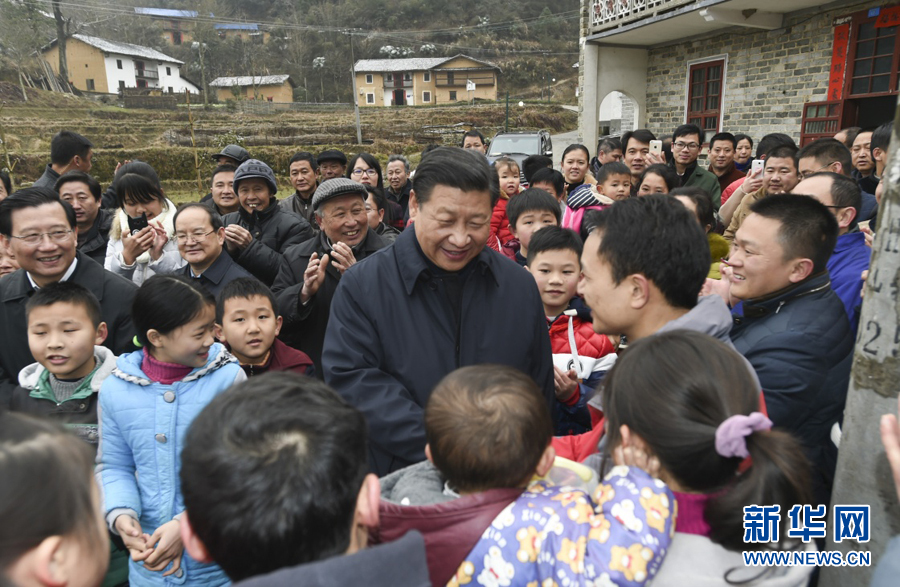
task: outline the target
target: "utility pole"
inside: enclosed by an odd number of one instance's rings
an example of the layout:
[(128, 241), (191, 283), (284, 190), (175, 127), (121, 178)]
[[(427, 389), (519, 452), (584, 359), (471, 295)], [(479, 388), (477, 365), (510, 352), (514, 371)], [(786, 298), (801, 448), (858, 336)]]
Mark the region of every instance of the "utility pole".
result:
[(353, 31), (347, 31), (350, 39), (351, 57), (351, 69), (352, 87), (354, 108), (356, 128), (357, 142), (358, 146), (362, 144), (359, 108), (357, 85), (356, 86), (355, 63), (355, 57), (353, 45)]
[(900, 507), (891, 472), (880, 439), (879, 426), (881, 414), (897, 414), (900, 370), (900, 238), (900, 107), (895, 114), (889, 161), (883, 175), (884, 193), (878, 215), (877, 235), (873, 244), (873, 258), (865, 288), (865, 294), (844, 418), (834, 489), (831, 498), (831, 505), (870, 505), (871, 534), (869, 542), (860, 544), (846, 540), (834, 543), (834, 512), (829, 510), (827, 550), (852, 551), (870, 551), (872, 556), (872, 567), (824, 567), (818, 584), (822, 587), (840, 587), (848, 585), (868, 585), (874, 569), (890, 539), (900, 532)]

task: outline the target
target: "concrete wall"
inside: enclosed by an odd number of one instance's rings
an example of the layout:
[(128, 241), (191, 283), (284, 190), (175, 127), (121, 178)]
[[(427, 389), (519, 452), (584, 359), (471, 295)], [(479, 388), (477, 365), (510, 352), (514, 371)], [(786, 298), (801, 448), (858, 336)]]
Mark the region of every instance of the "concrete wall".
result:
[[(477, 72), (455, 71), (453, 86), (438, 86), (437, 79), (441, 72), (431, 71), (412, 71), (412, 88), (405, 88), (407, 105), (428, 105), (452, 103), (469, 100), (473, 97), (478, 99), (497, 100), (497, 70), (486, 70)], [(385, 74), (358, 72), (356, 76), (357, 89), (360, 107), (391, 106), (393, 89), (384, 87)], [(476, 80), (476, 90), (470, 93), (466, 91), (466, 81), (468, 73), (481, 77), (490, 76), (493, 83), (479, 85)], [(485, 66), (462, 57), (449, 62), (441, 67), (473, 68)], [(430, 92), (430, 101), (425, 103), (423, 96), (425, 91)], [(374, 103), (367, 103), (367, 94), (374, 95)], [(450, 94), (453, 90), (457, 93), (455, 99), (451, 99)], [(367, 75), (372, 75), (372, 83), (367, 83)], [(426, 74), (430, 79), (425, 82)]]
[(255, 89), (258, 93), (257, 99), (253, 86), (242, 87), (237, 97), (235, 96), (231, 88), (216, 87), (216, 92), (218, 101), (237, 100), (235, 99), (248, 100), (258, 99), (261, 101), (269, 101), (270, 97), (272, 102), (281, 103), (288, 103), (293, 102), (293, 90), (286, 80), (281, 86), (271, 85), (259, 86)]
[[(105, 58), (105, 66), (109, 90), (111, 92), (117, 92), (119, 87), (119, 82), (122, 80), (127, 88), (136, 88), (136, 82), (134, 62), (132, 58), (121, 55), (111, 54)], [(122, 64), (122, 70), (117, 67), (120, 60)]]
[[(69, 38), (67, 42), (67, 61), (69, 73), (69, 80), (78, 90), (87, 91), (87, 79), (94, 79), (94, 87), (92, 91), (100, 93), (117, 92), (117, 87), (110, 88), (107, 81), (107, 68), (103, 53), (99, 50), (85, 43), (74, 38)], [(59, 75), (59, 53), (58, 44), (43, 53), (44, 58), (51, 66), (55, 74)]]

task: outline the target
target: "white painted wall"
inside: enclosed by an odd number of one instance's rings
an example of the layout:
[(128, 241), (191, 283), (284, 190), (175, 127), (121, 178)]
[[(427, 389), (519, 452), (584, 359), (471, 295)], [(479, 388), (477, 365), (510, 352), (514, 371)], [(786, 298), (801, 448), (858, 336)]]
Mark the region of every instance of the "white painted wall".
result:
[[(135, 69), (133, 59), (123, 55), (112, 54), (104, 58), (105, 62), (108, 86), (109, 93), (117, 93), (120, 80), (125, 82), (125, 87), (130, 88), (136, 87)], [(117, 60), (121, 60), (122, 64), (122, 69), (118, 69)]]
[(620, 92), (627, 95), (635, 102), (636, 118), (636, 128), (646, 127), (646, 106), (648, 51), (644, 49), (598, 46), (592, 43), (584, 43), (581, 48), (584, 53), (584, 70), (583, 75), (584, 93), (581, 97), (582, 112), (580, 134), (587, 146), (596, 145), (601, 111), (601, 101), (612, 92)]
[(622, 115), (622, 102), (624, 95), (620, 92), (615, 91), (606, 95), (601, 101), (599, 113), (599, 120), (614, 120), (621, 119)]

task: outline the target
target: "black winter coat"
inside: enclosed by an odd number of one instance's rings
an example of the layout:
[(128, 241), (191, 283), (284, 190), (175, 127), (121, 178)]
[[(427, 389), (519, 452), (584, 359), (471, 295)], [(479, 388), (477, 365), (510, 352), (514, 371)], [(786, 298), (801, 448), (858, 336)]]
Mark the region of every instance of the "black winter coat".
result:
[(841, 422), (848, 388), (854, 341), (849, 322), (841, 301), (831, 288), (830, 279), (826, 272), (763, 300), (748, 300), (735, 309), (731, 337), (735, 347), (750, 361), (760, 380), (769, 417), (775, 425), (792, 433), (802, 444), (813, 466), (813, 486), (819, 503), (827, 503), (835, 472), (837, 449), (830, 437), (832, 427), (837, 422)]
[[(272, 287), (278, 302), (278, 310), (283, 319), (280, 337), (285, 343), (308, 354), (315, 364), (317, 377), (322, 378), (322, 348), (328, 322), (332, 299), (341, 279), (341, 273), (331, 264), (327, 265), (325, 279), (316, 293), (305, 306), (300, 304), (299, 297), (303, 282), (303, 276), (313, 253), (317, 253), (320, 259), (330, 250), (323, 231), (317, 237), (299, 245), (295, 245), (285, 252), (282, 268)], [(373, 231), (368, 229), (366, 238), (353, 250), (355, 258), (360, 261), (389, 244)]]
[(500, 254), (486, 248), (461, 272), (461, 299), (459, 319), (438, 281), (441, 277), (419, 247), (414, 224), (399, 235), (394, 244), (346, 272), (334, 296), (322, 357), (325, 381), (365, 414), (369, 428), (371, 467), (380, 476), (425, 459), (424, 409), (434, 387), (443, 377), (459, 367), (487, 363), (512, 366), (533, 378), (551, 406), (555, 397), (551, 345), (540, 296), (532, 275)]
[(102, 266), (105, 264), (108, 240), (113, 219), (113, 215), (110, 211), (103, 209), (99, 209), (97, 217), (90, 230), (84, 235), (79, 235), (79, 239), (78, 250), (87, 255)]
[(226, 227), (232, 224), (237, 224), (250, 232), (254, 239), (244, 250), (232, 252), (232, 256), (236, 262), (265, 284), (271, 287), (274, 282), (283, 261), (282, 255), (289, 247), (303, 242), (313, 237), (315, 233), (306, 220), (292, 213), (284, 211), (278, 204), (273, 196), (268, 207), (261, 212), (248, 213), (243, 207), (238, 211), (223, 216), (223, 223)]
[[(0, 344), (0, 409), (9, 406), (9, 398), (18, 384), (17, 378), (21, 369), (35, 362), (28, 345), (25, 305), (34, 291), (24, 270), (20, 269), (0, 280), (0, 330), (3, 334)], [(133, 282), (110, 272), (81, 252), (76, 252), (77, 266), (69, 281), (82, 285), (94, 293), (100, 303), (102, 320), (108, 325), (108, 335), (103, 344), (117, 355), (134, 350), (133, 341), (135, 333), (131, 315), (132, 300), (138, 288)]]

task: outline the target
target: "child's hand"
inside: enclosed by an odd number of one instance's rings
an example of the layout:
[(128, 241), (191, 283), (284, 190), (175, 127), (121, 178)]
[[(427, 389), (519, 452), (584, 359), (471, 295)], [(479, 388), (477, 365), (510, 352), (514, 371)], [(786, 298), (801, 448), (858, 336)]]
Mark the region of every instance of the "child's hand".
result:
[(659, 478), (660, 464), (657, 457), (648, 455), (643, 449), (633, 445), (625, 447), (620, 445), (613, 450), (613, 457), (614, 463), (618, 466), (622, 465), (630, 467), (636, 467), (641, 469), (648, 473), (652, 478)]
[(155, 261), (162, 255), (162, 250), (169, 240), (167, 235), (165, 229), (159, 221), (155, 221), (155, 223), (150, 225), (154, 233), (154, 239), (150, 249), (151, 259)]
[(137, 233), (133, 235), (129, 233), (126, 226), (122, 234), (122, 242), (123, 246), (122, 257), (126, 265), (133, 265), (137, 258), (152, 247), (155, 237), (155, 233), (152, 227), (146, 227), (142, 229)]
[(148, 544), (153, 550), (152, 554), (146, 559), (144, 565), (147, 570), (154, 571), (161, 571), (171, 562), (173, 567), (162, 576), (166, 576), (175, 573), (180, 567), (180, 561), (183, 548), (180, 531), (180, 522), (175, 519), (160, 526), (148, 540)]
[(554, 378), (556, 398), (561, 402), (567, 402), (578, 391), (578, 382), (577, 375), (574, 370), (570, 370), (566, 373), (554, 365)]
[(115, 520), (114, 525), (121, 537), (133, 560), (137, 562), (145, 559), (152, 554), (152, 550), (148, 545), (149, 535), (142, 533), (142, 529), (139, 522), (129, 515), (120, 515)]

